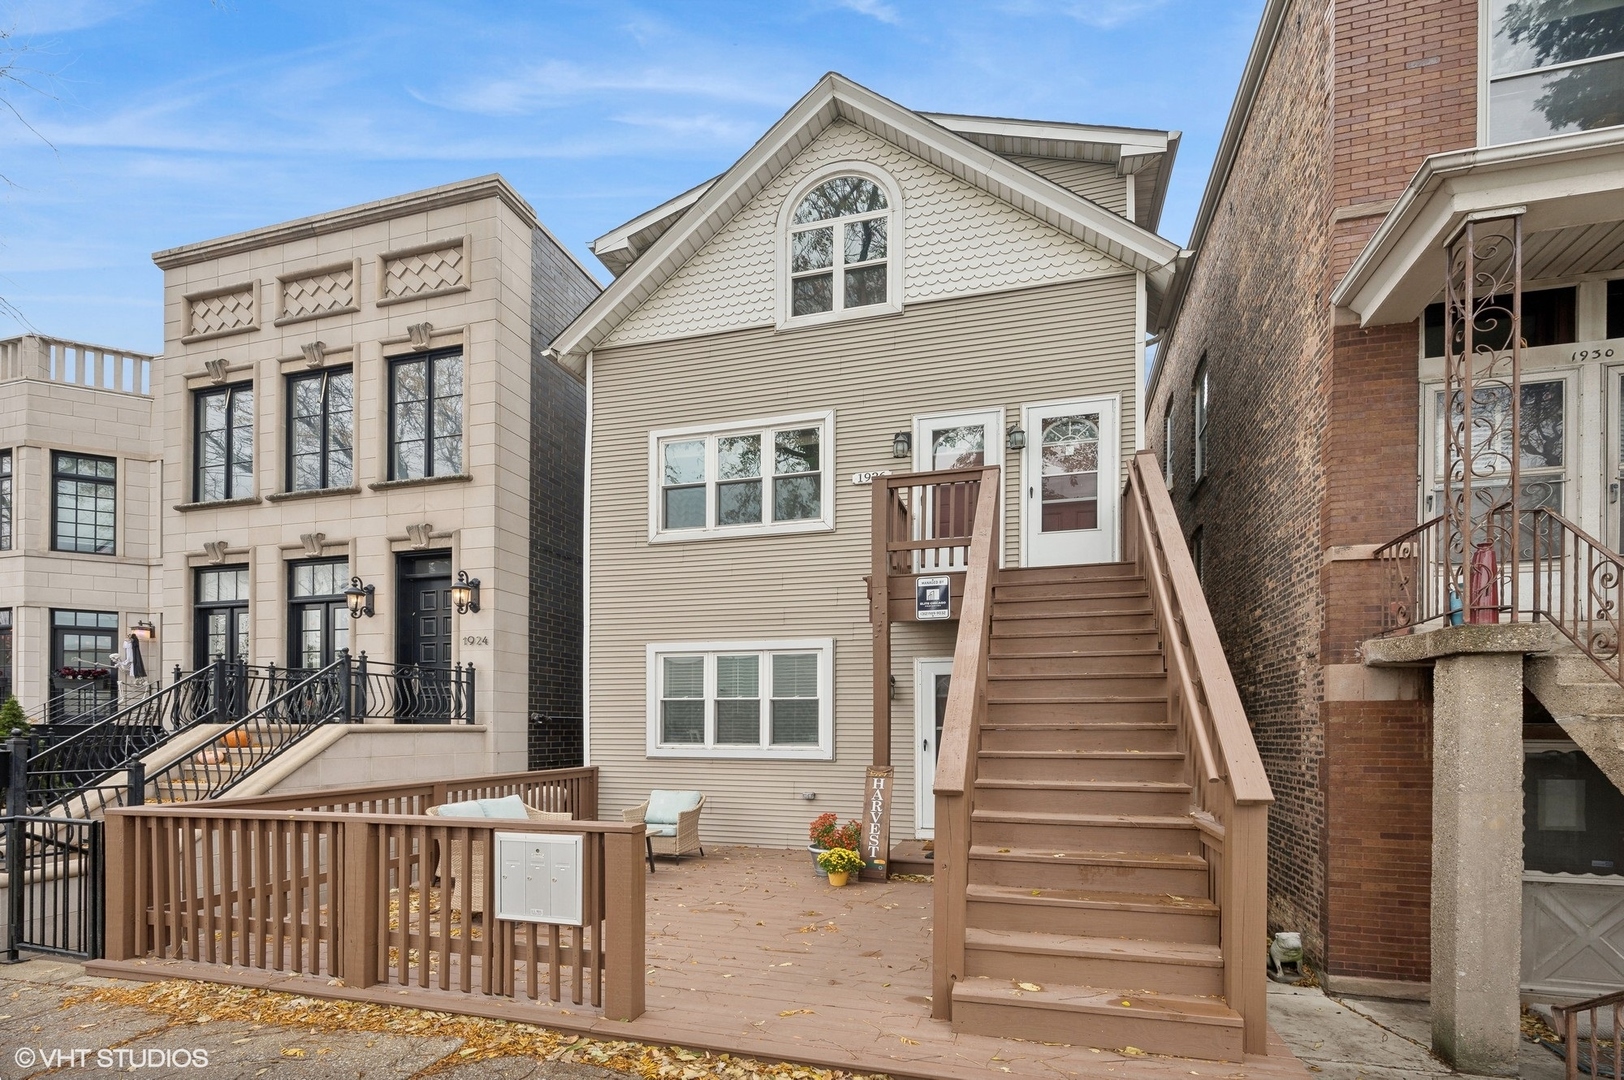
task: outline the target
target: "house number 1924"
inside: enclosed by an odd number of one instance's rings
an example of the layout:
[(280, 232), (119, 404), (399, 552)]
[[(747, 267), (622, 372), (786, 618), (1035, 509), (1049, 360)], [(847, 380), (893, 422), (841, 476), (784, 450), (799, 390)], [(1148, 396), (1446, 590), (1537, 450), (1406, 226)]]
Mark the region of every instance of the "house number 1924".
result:
[(489, 639), (488, 635), (465, 635), (462, 640), (462, 644), (469, 646), (489, 646)]

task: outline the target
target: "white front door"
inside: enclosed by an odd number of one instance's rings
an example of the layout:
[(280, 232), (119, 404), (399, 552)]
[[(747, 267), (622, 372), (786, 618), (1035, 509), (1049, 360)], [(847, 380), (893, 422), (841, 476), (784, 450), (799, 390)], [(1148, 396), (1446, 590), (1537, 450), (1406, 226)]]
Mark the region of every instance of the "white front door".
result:
[[(921, 416), (915, 419), (914, 464), (917, 471), (929, 471), (1002, 466), (1005, 439), (1004, 414), (1000, 408), (975, 411)], [(938, 496), (937, 490), (926, 490), (924, 512), (915, 527), (924, 529), (929, 537), (967, 535), (974, 510), (973, 502)], [(965, 551), (948, 548), (919, 552), (916, 571), (964, 570)], [(1002, 530), (1000, 526), (998, 552), (1002, 552)]]
[(1118, 428), (1118, 399), (1111, 397), (1026, 406), (1022, 412), (1026, 439), (1022, 463), (1023, 503), (1023, 566), (1047, 566), (1110, 562), (1117, 559), (1117, 515), (1120, 455)]
[(940, 659), (919, 659), (915, 661), (916, 748), (916, 837), (924, 839), (934, 837), (934, 776), (951, 677), (952, 658)]

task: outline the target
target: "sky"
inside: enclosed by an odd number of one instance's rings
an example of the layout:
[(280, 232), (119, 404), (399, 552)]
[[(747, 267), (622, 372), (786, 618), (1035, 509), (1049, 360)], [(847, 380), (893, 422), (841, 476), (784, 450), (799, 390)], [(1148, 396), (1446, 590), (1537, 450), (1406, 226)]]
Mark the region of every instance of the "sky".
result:
[(531, 203), (540, 218), (605, 284), (611, 276), (589, 253), (588, 241), (725, 169), (828, 70), (835, 70), (910, 109), (1168, 129), (1184, 132), (1160, 232), (1186, 242), (1264, 0), (757, 0), (458, 2), (338, 0), (0, 0), (0, 28), (13, 63), (0, 111), (0, 337), (30, 332), (139, 351), (162, 352), (161, 274), (150, 261), (154, 251), (497, 171)]

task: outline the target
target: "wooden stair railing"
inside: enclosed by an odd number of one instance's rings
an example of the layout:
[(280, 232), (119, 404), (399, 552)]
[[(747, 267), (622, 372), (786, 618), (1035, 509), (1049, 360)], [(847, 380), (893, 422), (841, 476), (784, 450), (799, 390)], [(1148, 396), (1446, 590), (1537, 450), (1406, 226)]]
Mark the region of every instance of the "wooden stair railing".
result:
[[(1136, 564), (1149, 585), (1169, 674), (1168, 711), (1189, 764), (1194, 817), (1210, 868), (1211, 896), (1219, 908), (1224, 994), (1228, 1007), (1242, 1016), (1245, 1053), (1267, 1053), (1266, 951), (1268, 807), (1274, 798), (1157, 460), (1146, 450), (1132, 458), (1124, 500), (1124, 548), (1126, 560)], [(944, 731), (943, 758), (948, 757)]]
[(935, 779), (935, 831), (933, 901), (934, 911), (932, 985), (932, 1015), (939, 1019), (951, 1019), (953, 985), (964, 977), (972, 806), (982, 723), (986, 717), (993, 588), (997, 575), (1000, 469), (992, 467), (981, 470), (968, 554), (951, 683), (939, 745)]

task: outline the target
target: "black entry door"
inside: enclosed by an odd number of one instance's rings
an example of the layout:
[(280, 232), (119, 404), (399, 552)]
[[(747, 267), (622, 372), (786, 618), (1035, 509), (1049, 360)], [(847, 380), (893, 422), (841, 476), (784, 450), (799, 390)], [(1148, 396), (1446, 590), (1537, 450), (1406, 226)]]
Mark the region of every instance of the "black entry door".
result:
[(396, 662), (403, 667), (416, 667), (416, 674), (403, 676), (406, 681), (397, 690), (397, 722), (442, 723), (450, 719), (451, 663), (452, 649), (451, 552), (443, 551), (399, 556), (396, 594), (400, 601), (396, 637)]

